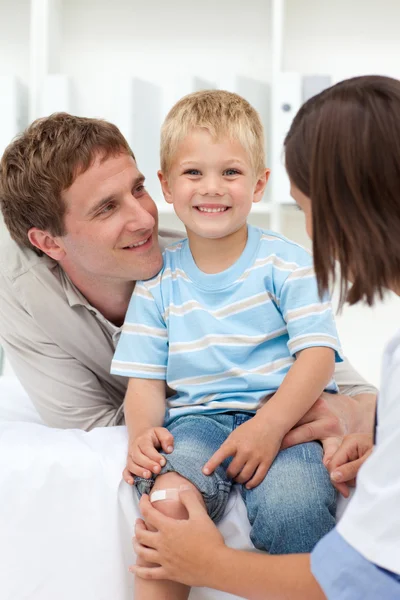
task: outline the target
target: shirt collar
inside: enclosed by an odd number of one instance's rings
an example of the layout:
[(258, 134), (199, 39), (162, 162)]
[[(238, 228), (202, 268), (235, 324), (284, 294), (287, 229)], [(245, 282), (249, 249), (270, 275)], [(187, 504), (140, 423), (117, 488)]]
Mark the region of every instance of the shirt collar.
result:
[(60, 266), (59, 271), (61, 282), (68, 302), (71, 308), (78, 306), (83, 306), (108, 328), (115, 343), (118, 341), (122, 328), (115, 325), (107, 319), (104, 316), (101, 312), (90, 304), (86, 298), (72, 282), (64, 270)]

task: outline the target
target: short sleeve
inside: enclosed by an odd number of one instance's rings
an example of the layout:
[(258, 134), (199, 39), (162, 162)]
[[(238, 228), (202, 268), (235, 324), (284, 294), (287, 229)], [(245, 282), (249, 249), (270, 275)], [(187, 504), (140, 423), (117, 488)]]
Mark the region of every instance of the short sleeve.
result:
[(288, 346), (291, 356), (302, 350), (311, 347), (329, 347), (335, 351), (336, 362), (342, 362), (342, 355), (331, 304), (329, 297), (325, 297), (321, 300), (319, 296), (316, 279), (313, 267), (309, 266), (300, 266), (291, 272), (282, 286), (279, 301), (280, 309), (287, 326), (289, 338)]
[(137, 282), (128, 309), (126, 317), (111, 366), (111, 373), (128, 377), (165, 380), (168, 354), (168, 335), (165, 321), (163, 317), (159, 284), (151, 282)]

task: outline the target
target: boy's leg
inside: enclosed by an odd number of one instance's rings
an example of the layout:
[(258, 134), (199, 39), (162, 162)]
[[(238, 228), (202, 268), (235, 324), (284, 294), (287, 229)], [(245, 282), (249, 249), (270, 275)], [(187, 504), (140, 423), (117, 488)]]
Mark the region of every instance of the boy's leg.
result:
[[(181, 485), (192, 486), (196, 490), (204, 503), (209, 515), (216, 521), (222, 517), (231, 487), (231, 482), (227, 480), (226, 473), (227, 463), (219, 467), (213, 475), (205, 476), (202, 472), (202, 467), (210, 457), (222, 444), (232, 429), (233, 417), (226, 415), (207, 416), (203, 415), (180, 417), (172, 422), (168, 428), (174, 436), (174, 451), (170, 454), (164, 454), (167, 462), (153, 484), (153, 481), (136, 478), (136, 486), (140, 494), (145, 492), (150, 494), (150, 499), (155, 491), (178, 489)], [(135, 578), (135, 600), (186, 600), (190, 591), (188, 587), (168, 581), (154, 582)], [(154, 502), (154, 507), (171, 517), (178, 519), (187, 519), (187, 513), (178, 496), (173, 499), (174, 493), (167, 493), (167, 499)]]
[(322, 446), (316, 442), (310, 442), (285, 449), (279, 453), (262, 483), (252, 490), (246, 490), (243, 485), (242, 491), (252, 529), (250, 537), (256, 548), (265, 550), (272, 554), (306, 553), (311, 551), (319, 540), (335, 526), (336, 500), (336, 491), (331, 484), (328, 472), (322, 462)]
[[(162, 453), (166, 460), (166, 464), (162, 469), (156, 480), (162, 475), (170, 472), (177, 473), (195, 485), (202, 495), (208, 512), (213, 521), (217, 522), (222, 518), (232, 484), (226, 475), (226, 470), (229, 463), (229, 459), (219, 466), (211, 476), (204, 475), (202, 469), (205, 463), (223, 443), (231, 432), (234, 418), (232, 415), (219, 414), (215, 415), (190, 415), (177, 418), (167, 427), (174, 437), (174, 451), (170, 454)], [(135, 483), (139, 493), (150, 493), (154, 481), (136, 478)]]
[[(174, 582), (166, 580), (160, 581), (152, 581), (135, 578), (134, 596), (135, 600), (187, 600), (190, 592), (190, 588), (184, 585)], [(158, 476), (151, 491), (152, 495), (156, 490), (178, 490), (182, 485), (194, 489), (203, 503), (201, 494), (194, 485), (184, 478), (176, 473), (171, 472)], [(187, 511), (180, 501), (178, 495), (174, 498), (171, 493), (165, 500), (154, 501), (153, 505), (157, 510), (170, 517), (177, 519), (186, 519), (188, 516)], [(153, 566), (138, 558), (137, 564), (144, 566)]]

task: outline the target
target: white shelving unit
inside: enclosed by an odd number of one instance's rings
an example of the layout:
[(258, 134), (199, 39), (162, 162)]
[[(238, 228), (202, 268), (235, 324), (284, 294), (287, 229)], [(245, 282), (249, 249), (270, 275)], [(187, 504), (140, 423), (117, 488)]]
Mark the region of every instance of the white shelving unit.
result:
[(267, 130), (267, 155), (272, 174), (264, 202), (253, 208), (253, 215), (264, 215), (274, 229), (283, 230), (282, 218), (287, 212), (289, 184), (282, 163), (282, 141), (293, 116), (304, 99), (302, 76), (307, 75), (330, 75), (332, 82), (354, 75), (372, 72), (400, 76), (398, 24), (400, 20), (400, 2), (396, 0), (302, 0), (202, 0), (201, 7), (193, 1), (91, 0), (0, 0), (0, 152), (15, 134), (35, 118), (60, 110), (82, 115), (102, 117), (116, 122), (130, 142), (147, 177), (150, 192), (160, 203), (160, 211), (166, 215), (172, 213), (162, 200), (156, 175), (158, 164), (158, 131), (167, 110), (183, 94), (205, 87), (219, 87), (242, 93), (259, 110)]

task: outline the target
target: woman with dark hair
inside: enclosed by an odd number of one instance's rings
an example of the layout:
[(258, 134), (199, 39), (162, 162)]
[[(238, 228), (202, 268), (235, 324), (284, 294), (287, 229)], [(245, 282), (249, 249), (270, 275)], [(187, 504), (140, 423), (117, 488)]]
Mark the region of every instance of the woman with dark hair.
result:
[[(344, 516), (335, 529), (319, 542), (311, 555), (268, 556), (229, 549), (195, 496), (185, 491), (181, 496), (189, 515), (188, 520), (176, 521), (162, 515), (152, 507), (147, 497), (142, 498), (141, 509), (145, 519), (156, 531), (148, 531), (141, 520), (136, 527), (135, 550), (140, 557), (158, 566), (152, 568), (132, 567), (137, 576), (152, 579), (166, 578), (195, 586), (206, 586), (236, 594), (249, 599), (305, 599), (393, 600), (400, 597), (400, 415), (400, 333), (397, 333), (386, 348), (383, 364), (381, 394), (378, 402), (375, 446), (372, 452), (372, 436), (354, 434), (346, 438), (328, 466), (333, 481), (340, 481), (341, 492), (347, 495), (347, 484), (365, 461), (358, 475), (355, 494)], [(291, 194), (305, 214), (307, 232), (313, 240), (315, 269), (321, 293), (331, 288), (335, 278), (335, 264), (339, 262), (341, 303), (347, 301), (351, 304), (364, 300), (370, 305), (388, 289), (400, 295), (400, 82), (386, 77), (368, 76), (343, 81), (308, 101), (297, 114), (285, 141), (286, 165), (291, 184)]]

